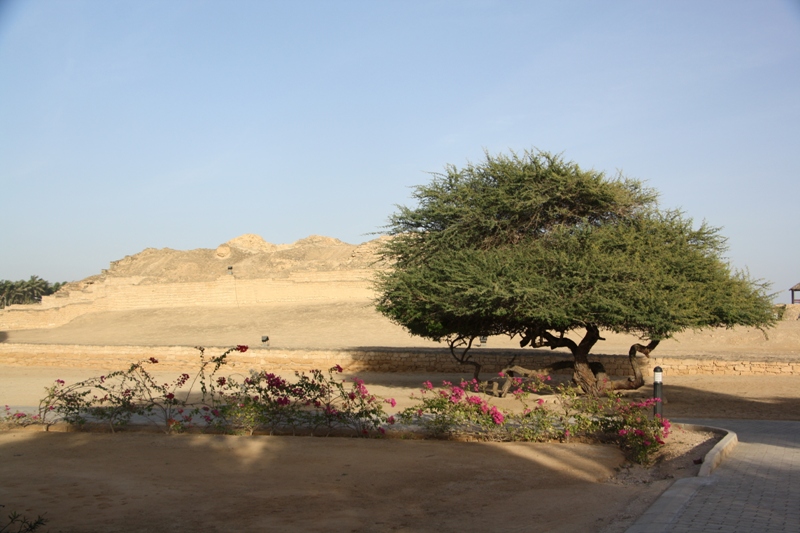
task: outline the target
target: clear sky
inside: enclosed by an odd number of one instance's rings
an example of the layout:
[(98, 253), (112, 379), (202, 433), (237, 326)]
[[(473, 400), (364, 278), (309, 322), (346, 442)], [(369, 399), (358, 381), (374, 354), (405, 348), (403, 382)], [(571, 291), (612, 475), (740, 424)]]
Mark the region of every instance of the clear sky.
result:
[(110, 262), (148, 247), (181, 249), (212, 248), (243, 233), (255, 233), (276, 244), (318, 233), (355, 244), (373, 238), (397, 204), (410, 204), (410, 186), (428, 182), (428, 173), (482, 158), (484, 149), (494, 153), (535, 148), (559, 153), (582, 166), (642, 179), (662, 193), (661, 203), (725, 229), (731, 263), (773, 283), (779, 302), (788, 301), (788, 288), (800, 281), (800, 4), (797, 0), (579, 1), (412, 1), (210, 1), (0, 0), (0, 279), (23, 279), (35, 274), (51, 281), (75, 280), (100, 272)]

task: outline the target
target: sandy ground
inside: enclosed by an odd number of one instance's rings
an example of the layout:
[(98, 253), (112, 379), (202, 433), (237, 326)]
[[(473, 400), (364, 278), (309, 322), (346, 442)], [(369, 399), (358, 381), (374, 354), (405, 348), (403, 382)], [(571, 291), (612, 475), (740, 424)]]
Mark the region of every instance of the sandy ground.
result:
[[(714, 444), (701, 435), (676, 433), (669, 439), (668, 452), (656, 468), (647, 471), (628, 467), (622, 454), (613, 446), (577, 444), (498, 444), (386, 439), (189, 435), (72, 433), (29, 430), (0, 431), (0, 517), (13, 510), (31, 517), (44, 513), (51, 520), (46, 531), (83, 532), (130, 531), (586, 531), (623, 532), (678, 477), (697, 474), (695, 463)], [(427, 341), (413, 339), (362, 304), (341, 304), (259, 309), (177, 309), (103, 313), (85, 316), (57, 329), (0, 332), (0, 342), (77, 344), (192, 345), (258, 344), (261, 334), (271, 334), (274, 347), (425, 346)], [(800, 377), (738, 376), (667, 376), (664, 412), (667, 417), (707, 417), (800, 420)], [(683, 335), (658, 347), (657, 354), (687, 356), (794, 358), (800, 353), (800, 321), (782, 322), (766, 339), (759, 331), (739, 330)], [(56, 378), (72, 383), (99, 374), (97, 369), (0, 366), (0, 406), (30, 410)], [(466, 374), (362, 374), (370, 389), (380, 396), (396, 398), (399, 410), (414, 403), (410, 397), (424, 381), (458, 380)], [(597, 353), (625, 353), (633, 338), (611, 336), (598, 346)], [(515, 340), (491, 337), (490, 347), (514, 347)], [(629, 395), (633, 398), (650, 396), (651, 384)], [(494, 399), (501, 407), (512, 407), (511, 399)]]
[(44, 513), (50, 519), (49, 530), (69, 532), (252, 531), (622, 531), (669, 483), (668, 479), (647, 484), (608, 482), (624, 461), (615, 447), (580, 444), (497, 444), (388, 439), (373, 440), (339, 438), (210, 436), (206, 435), (104, 434), (9, 431), (0, 433), (0, 502), (28, 516)]

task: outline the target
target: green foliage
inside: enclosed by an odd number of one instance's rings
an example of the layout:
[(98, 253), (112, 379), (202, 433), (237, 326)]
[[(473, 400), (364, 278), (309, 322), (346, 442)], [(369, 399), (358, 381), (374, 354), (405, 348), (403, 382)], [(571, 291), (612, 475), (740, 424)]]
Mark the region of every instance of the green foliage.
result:
[[(392, 237), (381, 252), (392, 267), (377, 277), (377, 310), (415, 335), (439, 341), (502, 334), (539, 338), (538, 346), (567, 346), (554, 335), (582, 329), (596, 334), (579, 348), (586, 353), (599, 338), (598, 330), (632, 333), (651, 340), (661, 340), (687, 329), (740, 325), (767, 327), (774, 323), (768, 286), (732, 270), (722, 255), (726, 248), (718, 229), (704, 223), (697, 226), (681, 212), (658, 209), (656, 193), (637, 181), (618, 177), (613, 179), (540, 151), (487, 157), (483, 163), (462, 168), (448, 167), (445, 174), (435, 174), (431, 183), (415, 188), (416, 208), (400, 207), (387, 228)], [(575, 354), (578, 345), (568, 346)]]
[[(639, 402), (627, 402), (613, 392), (601, 397), (585, 396), (572, 385), (551, 385), (549, 376), (536, 376), (529, 379), (513, 378), (510, 394), (523, 405), (522, 412), (503, 411), (476, 394), (482, 388), (477, 381), (461, 381), (458, 385), (445, 381), (440, 388), (428, 381), (423, 383), (420, 396), (412, 396), (418, 403), (400, 413), (402, 423), (418, 425), (430, 438), (466, 438), (485, 441), (520, 441), (531, 442), (568, 441), (574, 438), (604, 441), (614, 440), (632, 461), (648, 465), (660, 446), (664, 445), (671, 428), (669, 420), (650, 416), (655, 400), (650, 399)], [(553, 400), (546, 406), (542, 396), (531, 402), (532, 394), (549, 396)]]
[[(17, 511), (13, 511), (6, 516), (8, 521), (4, 524), (0, 522), (0, 533), (27, 533), (35, 531), (48, 523), (48, 519), (41, 515), (37, 516), (36, 519), (30, 519), (26, 516), (20, 515)], [(4, 507), (2, 504), (0, 507)]]
[(57, 282), (53, 284), (34, 275), (27, 280), (20, 280), (15, 282), (7, 280), (0, 280), (0, 310), (8, 305), (17, 304), (28, 304), (41, 302), (41, 297), (53, 294), (59, 290), (65, 283)]

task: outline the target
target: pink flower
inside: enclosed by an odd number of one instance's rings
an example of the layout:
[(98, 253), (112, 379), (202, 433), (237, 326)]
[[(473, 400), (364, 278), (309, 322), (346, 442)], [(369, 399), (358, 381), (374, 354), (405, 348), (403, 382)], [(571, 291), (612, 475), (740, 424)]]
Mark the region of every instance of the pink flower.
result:
[(387, 418), (387, 422), (391, 425), (395, 424), (396, 420), (395, 420), (394, 416), (390, 416)]
[(544, 400), (540, 398), (541, 399), (538, 399), (536, 403), (539, 405), (543, 405), (544, 404)]
[(624, 436), (628, 434), (628, 430), (624, 429), (619, 430), (619, 436)]
[(385, 434), (386, 432), (384, 428), (381, 427), (379, 428), (378, 429), (381, 434)]
[(58, 379), (57, 378), (56, 383), (59, 385), (63, 386), (65, 383), (65, 381), (60, 379)]
[(431, 382), (429, 381), (425, 381), (423, 384), (423, 385), (426, 389), (431, 390), (433, 389), (433, 386)]
[(498, 372), (498, 376), (501, 377), (505, 377), (505, 376), (504, 372)]
[(498, 425), (502, 424), (504, 420), (504, 416), (496, 407), (492, 407), (490, 411), (490, 414), (495, 424)]
[(384, 400), (385, 402), (391, 405), (391, 407), (395, 407), (396, 406), (396, 402), (394, 398), (389, 398)]

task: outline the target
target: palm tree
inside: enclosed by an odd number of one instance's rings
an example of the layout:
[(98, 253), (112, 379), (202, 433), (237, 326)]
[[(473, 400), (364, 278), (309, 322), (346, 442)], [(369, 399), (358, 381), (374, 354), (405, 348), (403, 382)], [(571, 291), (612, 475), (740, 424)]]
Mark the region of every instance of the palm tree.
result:
[(0, 309), (12, 304), (28, 304), (41, 302), (42, 296), (50, 295), (58, 291), (67, 282), (57, 282), (51, 285), (49, 282), (33, 274), (28, 280), (22, 280), (14, 282), (7, 280), (0, 280)]

